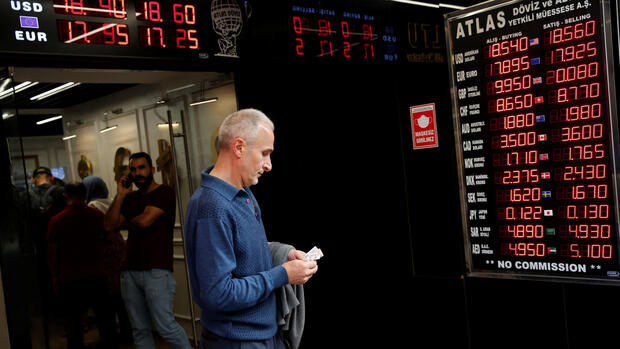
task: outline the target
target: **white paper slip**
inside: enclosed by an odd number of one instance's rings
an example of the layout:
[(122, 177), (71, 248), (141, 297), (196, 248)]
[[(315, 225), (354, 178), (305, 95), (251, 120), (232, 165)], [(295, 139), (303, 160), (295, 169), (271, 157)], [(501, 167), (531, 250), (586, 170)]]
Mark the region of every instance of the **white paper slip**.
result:
[(315, 261), (323, 257), (323, 254), (321, 250), (315, 246), (306, 254), (304, 258), (309, 261)]

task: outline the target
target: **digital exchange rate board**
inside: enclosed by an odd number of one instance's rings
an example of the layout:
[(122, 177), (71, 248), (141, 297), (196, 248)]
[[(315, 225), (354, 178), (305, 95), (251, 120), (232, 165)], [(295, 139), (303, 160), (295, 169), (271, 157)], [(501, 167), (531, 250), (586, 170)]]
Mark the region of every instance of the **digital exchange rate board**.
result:
[(448, 51), (450, 57), (455, 127), (467, 263), (471, 275), (510, 277), (541, 277), (612, 281), (620, 281), (616, 171), (617, 132), (614, 88), (610, 42), (610, 31), (604, 20), (609, 17), (608, 1), (579, 0), (548, 0), (544, 1), (497, 1), (446, 15)]

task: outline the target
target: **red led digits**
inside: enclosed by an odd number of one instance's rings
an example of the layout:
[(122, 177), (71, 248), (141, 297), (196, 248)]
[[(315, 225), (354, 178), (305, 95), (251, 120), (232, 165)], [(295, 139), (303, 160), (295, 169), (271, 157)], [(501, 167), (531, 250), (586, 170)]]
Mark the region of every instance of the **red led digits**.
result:
[(181, 48), (197, 49), (199, 48), (197, 35), (197, 31), (194, 29), (185, 30), (187, 29), (176, 29), (177, 34), (176, 37), (176, 47)]
[(541, 187), (533, 187), (529, 188), (500, 189), (496, 190), (496, 202), (535, 202), (541, 200)]
[(542, 206), (508, 206), (506, 207), (499, 207), (497, 210), (497, 220), (538, 220), (542, 219), (543, 210)]
[(580, 80), (597, 77), (599, 72), (598, 67), (598, 62), (591, 62), (591, 63), (565, 67), (554, 69), (547, 71), (546, 80), (546, 84), (551, 84), (569, 82), (577, 80)]
[(601, 179), (607, 178), (607, 168), (606, 164), (587, 164), (589, 165), (567, 166), (554, 169), (554, 179), (557, 181), (590, 180)]
[(570, 224), (566, 225), (559, 225), (559, 234), (560, 238), (583, 239), (609, 239), (611, 236), (611, 226), (608, 224)]
[(55, 13), (74, 15), (84, 16), (105, 17), (122, 19), (126, 19), (127, 15), (125, 3), (125, 0), (54, 0), (53, 5)]
[[(292, 31), (294, 35), (296, 56), (325, 57), (324, 59), (341, 58), (348, 62), (357, 59), (364, 61), (373, 61), (377, 56), (375, 42), (378, 36), (375, 32), (375, 24), (369, 21), (374, 21), (373, 16), (350, 14), (339, 17), (337, 12), (329, 10), (321, 10), (316, 12), (319, 16), (306, 13), (291, 16)], [(364, 22), (359, 20), (364, 17)], [(390, 36), (389, 40), (393, 40)]]
[(557, 186), (556, 190), (556, 200), (582, 200), (605, 199), (608, 197), (608, 184), (585, 184), (583, 185)]
[(546, 245), (543, 243), (531, 243), (520, 242), (516, 243), (502, 243), (500, 246), (500, 252), (502, 255), (515, 256), (540, 257), (544, 257), (546, 253)]
[(488, 105), (488, 109), (489, 113), (495, 113), (506, 112), (514, 110), (519, 110), (533, 107), (534, 98), (532, 94), (526, 94), (524, 95), (519, 95), (489, 100)]
[(611, 259), (613, 256), (613, 246), (609, 244), (579, 244), (576, 243), (572, 244), (564, 244), (560, 245), (560, 256), (564, 257), (577, 258), (604, 259)]
[(595, 124), (588, 124), (577, 126), (566, 127), (560, 128), (555, 128), (551, 130), (551, 142), (570, 142), (584, 140), (601, 139), (604, 135), (604, 125), (601, 123), (597, 123)]
[(529, 48), (529, 39), (526, 37), (521, 37), (515, 39), (507, 40), (491, 44), (492, 45), (485, 46), (485, 58), (495, 58), (500, 57), (511, 54), (516, 52), (520, 52), (525, 51)]
[(548, 99), (549, 103), (554, 104), (564, 103), (579, 100), (587, 99), (596, 98), (600, 96), (600, 85), (599, 81), (594, 83), (586, 84), (560, 88), (556, 90), (554, 89), (548, 91)]
[(558, 217), (562, 219), (605, 219), (609, 218), (609, 205), (605, 204), (592, 204), (588, 205), (574, 205), (558, 206)]
[(523, 169), (521, 170), (501, 171), (495, 172), (494, 178), (495, 178), (494, 182), (497, 184), (505, 185), (527, 183), (538, 183), (540, 179), (540, 175), (537, 169)]
[(552, 154), (552, 160), (556, 162), (573, 161), (600, 159), (605, 158), (605, 153), (604, 144), (588, 144), (586, 145), (580, 145), (570, 146), (558, 148), (554, 148)]
[(601, 108), (602, 108), (600, 103), (596, 103), (592, 104), (587, 104), (576, 106), (568, 107), (559, 109), (552, 109), (550, 112), (550, 123), (570, 122), (582, 120), (595, 119), (601, 117)]
[(597, 54), (596, 41), (589, 41), (591, 42), (574, 45), (563, 47), (556, 48), (545, 52), (545, 64), (551, 64), (569, 62), (591, 57), (595, 57)]
[(518, 76), (511, 78), (495, 80), (496, 81), (489, 81), (487, 84), (487, 93), (488, 95), (508, 93), (528, 89), (532, 87), (532, 79), (531, 75), (526, 75), (522, 76)]
[(586, 22), (582, 22), (545, 32), (543, 36), (543, 43), (546, 45), (557, 44), (592, 36), (596, 33), (596, 22), (593, 20)]
[(524, 113), (520, 114), (512, 115), (490, 118), (489, 123), (489, 130), (492, 132), (496, 131), (517, 129), (526, 128), (534, 126), (536, 122), (534, 113)]
[(491, 149), (502, 149), (519, 147), (530, 146), (535, 145), (537, 141), (537, 136), (536, 132), (533, 131), (529, 132), (521, 132), (517, 133), (503, 134), (499, 136), (492, 136)]
[(171, 3), (153, 0), (152, 1), (144, 0), (140, 0), (136, 2), (136, 8), (138, 12), (136, 14), (138, 20), (160, 23), (162, 22), (169, 23), (173, 23), (187, 25), (192, 25), (196, 24), (196, 9), (194, 5), (173, 2)]
[(196, 8), (192, 5), (173, 4), (173, 20), (175, 23), (192, 25), (196, 23)]
[(499, 231), (500, 237), (505, 238), (543, 238), (544, 234), (543, 233), (544, 229), (543, 225), (520, 224), (518, 225), (499, 225)]
[(57, 20), (57, 24), (59, 40), (66, 43), (100, 44), (107, 45), (112, 45), (125, 46), (129, 44), (129, 30), (127, 24), (103, 23), (98, 23), (82, 21)]
[(539, 161), (538, 150), (531, 150), (529, 151), (508, 152), (502, 153), (494, 153), (492, 156), (492, 162), (494, 167), (512, 166), (525, 165), (530, 165), (535, 164)]
[(529, 56), (521, 56), (523, 57), (518, 57), (487, 64), (485, 67), (485, 75), (488, 77), (500, 75), (504, 75), (527, 70), (530, 68), (530, 60)]

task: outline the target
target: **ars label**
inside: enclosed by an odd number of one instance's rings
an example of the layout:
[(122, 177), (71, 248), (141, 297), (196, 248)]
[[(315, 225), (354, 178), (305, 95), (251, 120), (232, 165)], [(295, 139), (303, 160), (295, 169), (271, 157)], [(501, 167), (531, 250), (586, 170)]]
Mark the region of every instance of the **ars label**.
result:
[(420, 149), (438, 147), (438, 136), (436, 120), (435, 105), (434, 103), (428, 104), (410, 107), (410, 116), (412, 128), (413, 146), (413, 150)]

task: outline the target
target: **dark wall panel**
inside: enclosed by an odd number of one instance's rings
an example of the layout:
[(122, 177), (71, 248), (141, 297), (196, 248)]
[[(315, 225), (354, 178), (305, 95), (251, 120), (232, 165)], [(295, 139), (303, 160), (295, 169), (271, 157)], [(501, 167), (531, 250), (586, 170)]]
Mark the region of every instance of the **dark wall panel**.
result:
[(301, 249), (308, 250), (316, 244), (326, 255), (320, 262), (319, 273), (306, 286), (308, 320), (303, 343), (309, 347), (322, 343), (326, 333), (337, 333), (345, 328), (354, 329), (356, 334), (329, 336), (344, 345), (352, 340), (364, 344), (391, 329), (402, 306), (390, 300), (398, 298), (406, 303), (407, 297), (399, 285), (411, 281), (412, 271), (404, 185), (401, 145), (395, 87), (392, 81), (380, 72), (366, 72), (344, 69), (335, 75), (321, 70), (280, 68), (276, 70), (243, 70), (236, 75), (240, 107), (253, 107), (263, 110), (273, 119), (276, 127), (275, 151), (272, 156), (273, 170), (261, 178), (261, 182), (253, 189), (261, 205), (265, 225), (270, 239), (290, 243)]

